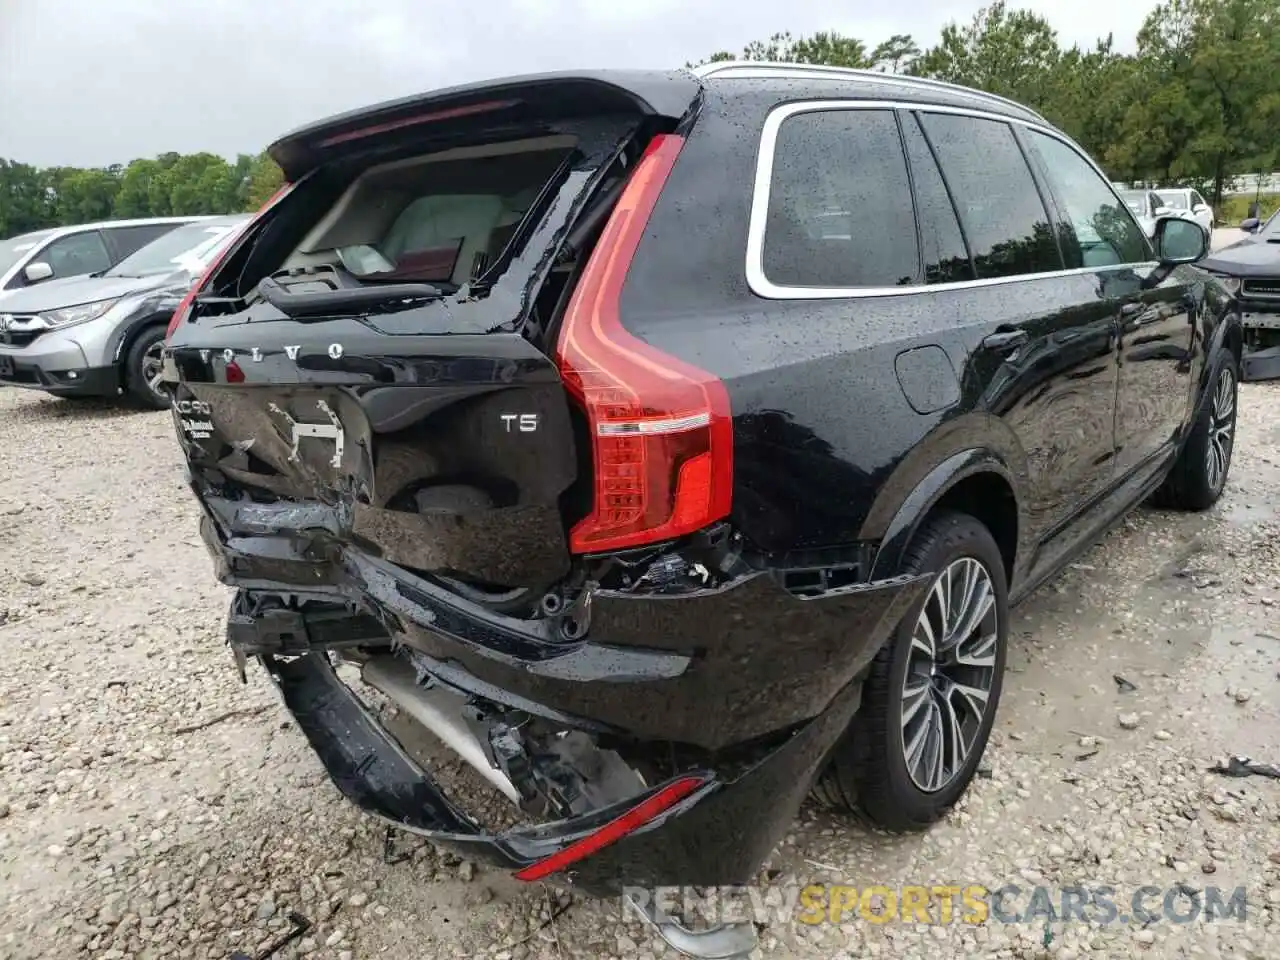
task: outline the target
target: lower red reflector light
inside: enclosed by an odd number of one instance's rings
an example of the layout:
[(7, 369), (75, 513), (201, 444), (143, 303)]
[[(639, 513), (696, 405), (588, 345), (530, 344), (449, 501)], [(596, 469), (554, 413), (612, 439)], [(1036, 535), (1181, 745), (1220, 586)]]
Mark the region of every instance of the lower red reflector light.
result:
[(688, 776), (677, 779), (630, 810), (560, 851), (516, 872), (515, 877), (523, 881), (533, 881), (547, 877), (615, 842), (650, 822), (706, 784), (710, 778), (698, 776)]

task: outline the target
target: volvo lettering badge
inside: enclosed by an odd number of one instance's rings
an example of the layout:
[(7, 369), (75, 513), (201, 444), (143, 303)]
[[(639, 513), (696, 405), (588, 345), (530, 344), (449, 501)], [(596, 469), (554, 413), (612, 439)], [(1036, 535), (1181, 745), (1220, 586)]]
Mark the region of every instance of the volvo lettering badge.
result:
[[(237, 359), (245, 359), (246, 353), (228, 348), (221, 351), (221, 358), (229, 364)], [(341, 343), (330, 343), (326, 349), (327, 355), (332, 359), (337, 360), (344, 356), (345, 350)], [(282, 348), (289, 360), (297, 360), (301, 350), (301, 345), (287, 345)], [(247, 358), (253, 362), (262, 362), (264, 355), (262, 348), (252, 347), (248, 349)], [(208, 363), (214, 351), (204, 347), (198, 351), (203, 361)], [(7, 329), (9, 318), (0, 315), (0, 330)]]

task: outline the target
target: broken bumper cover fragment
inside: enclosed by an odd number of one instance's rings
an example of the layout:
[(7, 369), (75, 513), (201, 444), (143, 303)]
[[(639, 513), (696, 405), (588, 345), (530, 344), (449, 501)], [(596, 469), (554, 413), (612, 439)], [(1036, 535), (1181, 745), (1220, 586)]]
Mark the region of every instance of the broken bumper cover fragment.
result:
[(428, 773), (409, 757), (336, 674), (323, 654), (293, 658), (267, 656), (262, 658), (284, 701), (338, 789), (361, 810), (393, 826), (419, 834), (467, 856), (514, 872), (520, 879), (533, 880), (558, 875), (578, 889), (599, 896), (618, 896), (625, 886), (716, 885), (748, 882), (789, 826), (831, 744), (838, 739), (858, 707), (861, 687), (852, 684), (828, 709), (746, 770), (729, 779), (710, 769), (688, 771), (623, 802), (579, 817), (491, 834), (449, 800)]
[(1277, 343), (1277, 338), (1280, 334), (1280, 303), (1255, 301), (1245, 304), (1241, 314), (1241, 322), (1246, 334), (1246, 346), (1242, 359), (1241, 379), (1246, 382), (1253, 382), (1280, 379), (1280, 347)]
[(1280, 379), (1280, 346), (1274, 346), (1259, 350), (1246, 352), (1243, 357), (1241, 379), (1246, 382), (1256, 382)]

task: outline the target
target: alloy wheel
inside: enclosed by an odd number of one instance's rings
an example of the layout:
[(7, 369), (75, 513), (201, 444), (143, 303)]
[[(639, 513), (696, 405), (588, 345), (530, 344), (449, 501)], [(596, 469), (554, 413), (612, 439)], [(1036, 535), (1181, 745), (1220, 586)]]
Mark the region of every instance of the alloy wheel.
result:
[(983, 724), (996, 673), (999, 622), (995, 594), (990, 573), (981, 561), (965, 556), (950, 563), (935, 579), (914, 626), (901, 699), (901, 740), (907, 770), (916, 787), (927, 793), (939, 792), (955, 780), (966, 765)]
[(1221, 489), (1225, 482), (1232, 452), (1236, 408), (1235, 373), (1229, 366), (1224, 366), (1220, 372), (1215, 386), (1209, 428), (1209, 439), (1206, 452), (1206, 468), (1209, 488), (1216, 493)]
[(141, 371), (142, 377), (149, 390), (159, 399), (166, 399), (161, 387), (163, 370), (163, 352), (164, 344), (163, 340), (157, 340), (154, 344), (150, 345), (144, 353), (141, 360)]

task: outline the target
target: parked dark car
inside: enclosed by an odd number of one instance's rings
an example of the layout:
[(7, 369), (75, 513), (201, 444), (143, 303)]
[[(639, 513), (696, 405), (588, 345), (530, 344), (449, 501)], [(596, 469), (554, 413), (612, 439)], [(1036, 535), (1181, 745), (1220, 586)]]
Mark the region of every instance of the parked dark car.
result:
[(34, 389), (65, 398), (127, 396), (142, 405), (160, 409), (169, 407), (170, 395), (160, 387), (161, 351), (168, 321), (197, 276), (249, 216), (245, 214), (207, 218), (174, 227), (108, 269), (91, 274), (50, 281), (0, 297), (0, 384)]
[(1245, 348), (1242, 370), (1243, 380), (1264, 380), (1280, 378), (1280, 210), (1265, 221), (1253, 216), (1239, 224), (1245, 235), (1240, 241), (1217, 251), (1203, 261), (1201, 266), (1216, 275), (1238, 300), (1245, 334)]
[[(265, 209), (175, 314), (165, 360), (176, 425), (219, 579), (236, 587), (227, 633), (237, 660), (260, 659), (340, 791), (370, 814), (536, 880), (546, 877), (604, 896), (631, 885), (749, 883), (811, 790), (892, 830), (920, 830), (944, 815), (971, 782), (997, 712), (1011, 607), (1144, 499), (1201, 511), (1220, 498), (1231, 460), (1241, 329), (1227, 292), (1197, 267), (1209, 239), (1191, 220), (1161, 219), (1151, 244), (1093, 161), (1036, 113), (1001, 98), (932, 81), (786, 64), (717, 64), (697, 71), (545, 74), (459, 87), (349, 113), (291, 133), (270, 148), (291, 186)], [(377, 718), (371, 687), (425, 726), (536, 822), (500, 831), (463, 806)], [(662, 926), (684, 951), (721, 956), (740, 929), (720, 930), (714, 943)]]

